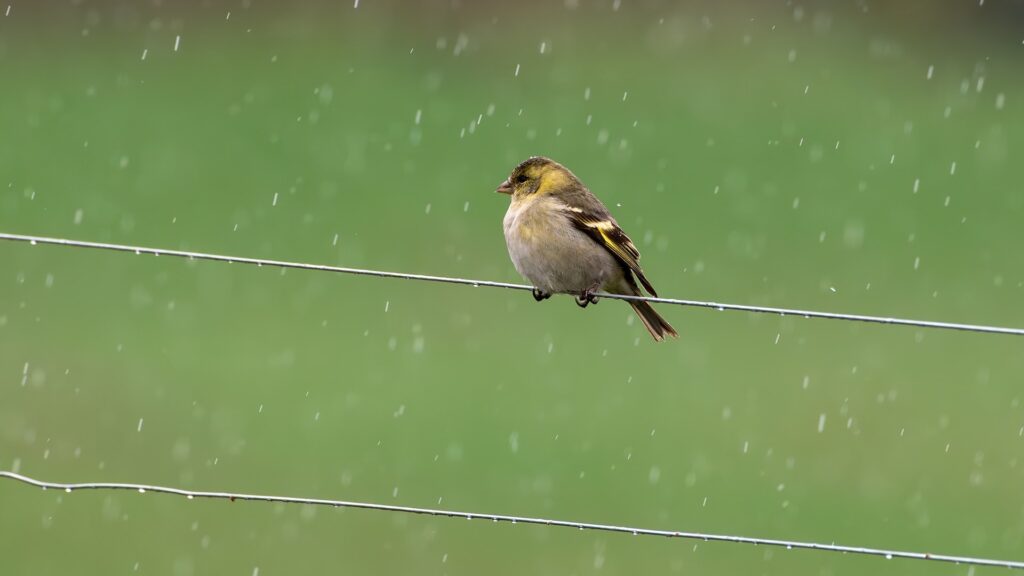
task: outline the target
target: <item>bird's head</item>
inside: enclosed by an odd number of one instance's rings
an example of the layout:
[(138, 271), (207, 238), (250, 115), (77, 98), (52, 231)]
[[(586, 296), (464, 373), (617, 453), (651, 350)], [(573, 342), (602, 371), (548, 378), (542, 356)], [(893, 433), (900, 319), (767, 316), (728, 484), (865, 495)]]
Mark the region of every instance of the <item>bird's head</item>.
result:
[(510, 195), (517, 198), (521, 198), (531, 195), (548, 193), (558, 190), (567, 185), (578, 182), (576, 178), (570, 171), (560, 164), (546, 157), (534, 156), (524, 161), (515, 167), (509, 177), (497, 188), (496, 192)]

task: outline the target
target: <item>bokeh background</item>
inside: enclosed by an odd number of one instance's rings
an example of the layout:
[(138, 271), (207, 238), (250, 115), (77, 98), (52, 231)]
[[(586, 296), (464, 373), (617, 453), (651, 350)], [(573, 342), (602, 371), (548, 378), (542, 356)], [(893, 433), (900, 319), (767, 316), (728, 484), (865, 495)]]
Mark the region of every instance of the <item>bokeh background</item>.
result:
[[(1024, 327), (1024, 133), (1024, 13), (1019, 2), (564, 2), (153, 2), (0, 2), (0, 231), (515, 282), (499, 226), (508, 200), (492, 191), (520, 159), (546, 154), (568, 165), (605, 201), (644, 253), (643, 263), (661, 294), (673, 297)], [(537, 304), (527, 293), (6, 243), (0, 245), (0, 468), (58, 481), (122, 481), (354, 500), (1014, 559), (1024, 559), (1024, 339), (660, 306), (682, 337), (656, 346), (620, 301), (580, 310), (565, 296)], [(54, 494), (7, 482), (0, 484), (0, 571), (7, 574), (581, 574), (966, 574), (967, 567), (378, 513), (103, 493)]]

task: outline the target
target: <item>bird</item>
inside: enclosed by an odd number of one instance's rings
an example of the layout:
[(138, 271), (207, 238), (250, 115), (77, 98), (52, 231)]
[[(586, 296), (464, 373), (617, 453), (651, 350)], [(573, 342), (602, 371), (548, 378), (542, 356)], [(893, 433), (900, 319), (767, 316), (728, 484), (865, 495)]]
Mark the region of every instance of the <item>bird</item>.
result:
[[(518, 164), (495, 191), (510, 196), (510, 204), (503, 220), (504, 234), (510, 258), (516, 270), (533, 285), (533, 298), (539, 302), (558, 292), (573, 295), (581, 308), (597, 303), (596, 291), (634, 296), (643, 295), (637, 281), (654, 297), (657, 293), (639, 265), (639, 251), (603, 204), (569, 169), (548, 157), (533, 156)], [(655, 341), (663, 341), (667, 336), (678, 337), (678, 333), (646, 300), (627, 300)]]

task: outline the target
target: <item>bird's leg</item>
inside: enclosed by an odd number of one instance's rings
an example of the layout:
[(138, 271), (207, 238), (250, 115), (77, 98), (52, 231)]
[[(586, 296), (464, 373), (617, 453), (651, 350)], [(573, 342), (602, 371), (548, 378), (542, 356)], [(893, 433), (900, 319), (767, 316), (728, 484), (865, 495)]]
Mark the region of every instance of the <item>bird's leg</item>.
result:
[(539, 302), (540, 301), (547, 299), (551, 297), (551, 293), (545, 292), (536, 287), (532, 289), (532, 294), (535, 300)]
[(576, 298), (576, 303), (582, 308), (586, 308), (590, 304), (598, 304), (598, 299), (593, 293), (597, 287), (595, 286), (584, 290)]

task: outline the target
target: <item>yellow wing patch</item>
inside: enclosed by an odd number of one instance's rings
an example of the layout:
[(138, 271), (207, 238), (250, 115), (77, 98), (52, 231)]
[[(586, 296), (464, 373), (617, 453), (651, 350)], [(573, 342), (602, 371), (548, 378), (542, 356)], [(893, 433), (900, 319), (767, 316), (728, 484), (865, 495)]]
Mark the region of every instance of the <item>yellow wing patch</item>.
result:
[(646, 278), (638, 262), (640, 255), (638, 250), (626, 234), (613, 221), (588, 217), (581, 209), (566, 206), (571, 213), (570, 217), (576, 223), (577, 227), (586, 232), (596, 241), (600, 243), (632, 271), (644, 286), (651, 294), (656, 296), (654, 289)]
[(602, 238), (606, 247), (623, 260), (634, 270), (639, 270), (638, 260), (639, 254), (635, 247), (625, 234), (620, 231), (617, 238), (612, 234), (617, 228), (609, 222), (601, 222), (595, 226)]

